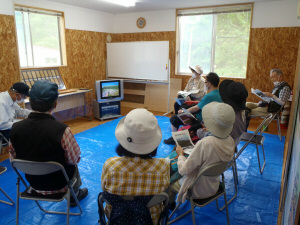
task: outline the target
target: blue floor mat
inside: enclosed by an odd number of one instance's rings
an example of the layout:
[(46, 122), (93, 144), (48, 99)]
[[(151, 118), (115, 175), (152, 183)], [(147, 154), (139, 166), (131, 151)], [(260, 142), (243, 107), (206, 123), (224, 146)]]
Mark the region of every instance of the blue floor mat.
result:
[[(278, 135), (264, 134), (265, 138), (264, 147), (265, 145), (266, 163), (264, 173), (260, 175), (257, 159), (256, 149), (254, 145), (250, 144), (240, 156), (237, 161), (239, 182), (238, 187), (238, 196), (229, 206), (230, 224), (243, 224), (247, 225), (254, 224), (276, 225), (277, 221), (281, 177), (283, 160), (284, 138), (280, 143)], [(118, 143), (114, 134), (115, 128), (120, 118), (75, 135), (75, 137), (81, 149), (81, 160), (79, 164), (79, 169), (83, 183), (82, 187), (87, 187), (89, 191), (89, 195), (80, 202), (84, 213), (80, 216), (70, 216), (70, 224), (86, 225), (87, 224), (97, 224), (98, 216), (97, 196), (101, 189), (101, 175), (102, 167), (106, 159), (113, 156), (116, 156), (115, 149)], [(64, 224), (66, 220), (65, 215), (55, 215), (45, 214), (39, 210), (33, 201), (20, 200), (20, 224), (30, 224), (34, 225), (39, 224)], [(212, 203), (202, 208), (196, 208), (195, 214), (197, 223), (204, 225), (221, 224), (226, 224), (226, 211), (218, 212), (215, 202)], [(15, 201), (16, 191), (16, 176), (9, 164), (9, 160), (4, 160), (0, 165), (9, 168), (6, 172), (0, 176), (0, 185)], [(0, 203), (0, 224), (15, 224), (15, 207)], [(165, 117), (157, 116), (158, 121), (163, 133), (163, 139), (169, 138), (171, 132), (169, 118)], [(233, 196), (234, 186), (233, 182), (232, 171), (228, 170), (225, 174), (227, 192), (230, 199)], [(42, 202), (42, 206), (48, 209), (62, 211), (66, 209), (66, 200), (61, 203), (54, 203)], [(158, 149), (158, 153), (157, 157), (166, 157), (173, 149), (174, 145), (165, 145), (162, 141)], [(189, 214), (173, 224), (192, 224), (192, 216)], [(182, 213), (190, 208), (188, 201), (180, 206), (178, 213)], [(5, 197), (0, 191), (0, 199), (5, 199)], [(76, 212), (77, 208), (72, 208), (71, 211)], [(220, 204), (225, 203), (221, 197)]]

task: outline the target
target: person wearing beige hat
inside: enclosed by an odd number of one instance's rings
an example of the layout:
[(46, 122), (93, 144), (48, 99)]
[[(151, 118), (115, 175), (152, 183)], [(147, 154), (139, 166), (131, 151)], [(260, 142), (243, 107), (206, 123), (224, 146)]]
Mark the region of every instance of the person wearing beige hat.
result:
[[(143, 196), (154, 195), (164, 191), (167, 189), (170, 183), (170, 169), (169, 160), (162, 158), (152, 158), (156, 155), (157, 150), (162, 138), (162, 133), (155, 116), (150, 112), (145, 109), (139, 108), (129, 112), (126, 117), (122, 118), (118, 124), (115, 131), (115, 135), (119, 143), (116, 149), (118, 156), (107, 159), (103, 166), (101, 178), (101, 186), (103, 191), (112, 194), (120, 195)], [(153, 224), (157, 224), (163, 207), (159, 205), (150, 208), (150, 212)], [(110, 216), (111, 208), (109, 204), (106, 208), (106, 214)]]
[[(211, 164), (222, 161), (226, 162), (232, 160), (234, 153), (235, 144), (233, 139), (230, 135), (235, 121), (235, 114), (233, 108), (228, 104), (216, 102), (212, 102), (204, 106), (202, 115), (205, 126), (210, 133), (211, 134), (198, 141), (188, 158), (185, 157), (181, 146), (177, 146), (176, 151), (178, 155), (178, 171), (183, 177), (170, 186), (170, 202), (175, 201), (175, 192), (176, 194), (178, 191), (177, 202), (183, 202), (186, 200), (187, 190), (197, 176), (200, 170)], [(196, 198), (206, 198), (214, 195), (217, 191), (219, 186), (220, 180), (219, 176), (215, 177), (201, 177), (197, 182), (193, 190), (193, 196)]]
[[(192, 73), (192, 77), (189, 80), (184, 90), (184, 92), (190, 92), (194, 90), (197, 90), (197, 93), (190, 94), (189, 96), (185, 97), (185, 101), (201, 101), (202, 97), (204, 96), (206, 91), (204, 82), (201, 78), (201, 74), (203, 74), (203, 71), (201, 66), (199, 65), (195, 65), (197, 66), (191, 66), (189, 67)], [(175, 114), (178, 114), (178, 110), (180, 109), (180, 105), (176, 102), (174, 104), (174, 108)], [(184, 98), (179, 92), (178, 94), (178, 98)]]

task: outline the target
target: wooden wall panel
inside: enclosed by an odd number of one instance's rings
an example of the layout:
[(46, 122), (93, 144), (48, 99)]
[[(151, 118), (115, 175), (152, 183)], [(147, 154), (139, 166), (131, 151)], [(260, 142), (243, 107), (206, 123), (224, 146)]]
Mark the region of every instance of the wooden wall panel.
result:
[(105, 43), (106, 37), (105, 33), (85, 31), (73, 30), (68, 29), (66, 32), (67, 65), (66, 67), (60, 67), (61, 73), (65, 81), (67, 88), (85, 88), (94, 89), (95, 82), (96, 80), (105, 79), (105, 58), (106, 47)]
[(0, 92), (5, 91), (9, 89), (13, 83), (20, 81), (20, 71), (18, 55), (17, 41), (15, 27), (14, 16), (6, 15), (0, 15)]
[[(293, 89), (296, 67), (300, 36), (300, 27), (287, 27), (285, 28), (256, 28), (251, 30), (250, 43), (247, 72), (247, 79), (243, 81), (249, 92), (252, 87), (267, 91), (273, 90), (273, 84), (270, 80), (269, 75), (270, 70), (274, 68), (278, 68), (282, 70), (284, 75), (284, 80), (290, 84)], [(249, 100), (253, 101), (253, 100), (257, 101), (260, 99), (252, 94), (250, 94)]]
[[(14, 16), (6, 15), (0, 15), (0, 92), (6, 91), (11, 87), (13, 83), (20, 81), (20, 71), (18, 53), (16, 33), (15, 27)], [(0, 157), (0, 161), (4, 160), (4, 159), (8, 158), (8, 146), (2, 148)]]

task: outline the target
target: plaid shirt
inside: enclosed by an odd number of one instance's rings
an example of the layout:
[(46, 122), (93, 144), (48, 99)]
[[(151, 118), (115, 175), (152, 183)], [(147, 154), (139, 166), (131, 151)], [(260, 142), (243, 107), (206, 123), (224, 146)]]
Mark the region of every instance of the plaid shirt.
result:
[[(61, 145), (62, 147), (65, 151), (65, 159), (68, 164), (72, 165), (76, 165), (80, 160), (80, 155), (81, 153), (80, 148), (77, 143), (69, 127), (67, 127), (64, 133), (61, 141)], [(54, 194), (63, 192), (67, 191), (68, 186), (65, 186), (65, 187), (59, 190), (48, 191), (44, 191), (32, 189), (34, 190), (38, 193), (45, 195)], [(11, 142), (10, 141), (9, 148), (10, 160), (14, 159), (16, 157), (16, 153), (14, 148)]]
[[(102, 171), (101, 182), (102, 190), (108, 192), (112, 194), (122, 195), (129, 196), (127, 195), (140, 196), (153, 195), (165, 191), (168, 187), (170, 183), (170, 170), (169, 161), (165, 159), (142, 159), (138, 157), (133, 158), (127, 157), (112, 157), (107, 160), (104, 165)], [(157, 224), (160, 214), (162, 210), (161, 206), (157, 205), (149, 209), (150, 211), (153, 222), (153, 224)], [(109, 216), (111, 210), (110, 206), (105, 209)]]
[[(280, 92), (279, 95), (279, 99), (284, 102), (287, 102), (288, 98), (289, 99), (291, 91), (289, 87), (285, 86)], [(275, 93), (278, 89), (282, 83), (283, 82), (280, 83), (272, 90), (272, 94), (276, 94)]]

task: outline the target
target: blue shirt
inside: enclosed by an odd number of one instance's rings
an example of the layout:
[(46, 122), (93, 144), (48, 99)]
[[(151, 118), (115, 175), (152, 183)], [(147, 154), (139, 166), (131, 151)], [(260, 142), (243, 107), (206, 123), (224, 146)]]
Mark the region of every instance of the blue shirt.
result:
[(205, 97), (201, 98), (203, 99), (196, 105), (201, 109), (197, 112), (196, 117), (199, 121), (202, 121), (202, 110), (204, 106), (210, 103), (215, 101), (218, 102), (222, 102), (221, 95), (220, 97), (219, 90), (217, 89), (215, 90), (214, 90), (203, 96)]

